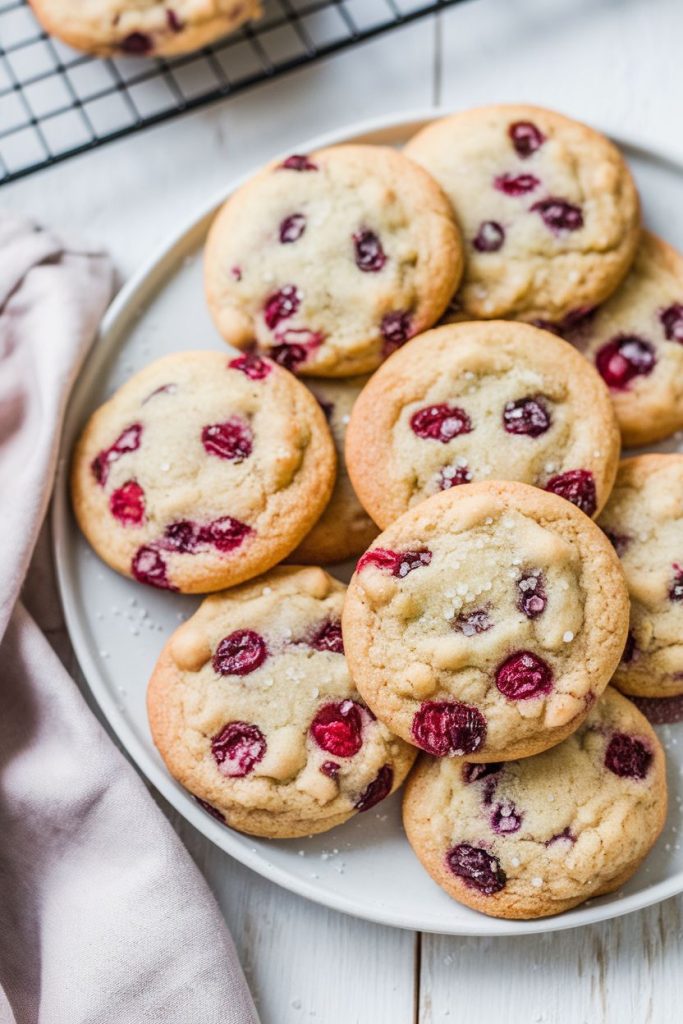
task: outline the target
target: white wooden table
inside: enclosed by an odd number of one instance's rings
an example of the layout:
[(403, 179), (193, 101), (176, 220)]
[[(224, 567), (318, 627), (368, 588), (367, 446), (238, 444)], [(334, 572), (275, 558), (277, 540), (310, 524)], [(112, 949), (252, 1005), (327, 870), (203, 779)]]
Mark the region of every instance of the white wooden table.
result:
[[(683, 155), (680, 114), (683, 91), (683, 3), (679, 0), (476, 0), (192, 116), (110, 146), (4, 188), (0, 201), (49, 222), (82, 232), (109, 246), (123, 279), (172, 231), (227, 180), (315, 133), (369, 116), (440, 104), (461, 107), (501, 100), (518, 100), (550, 105), (616, 133), (633, 133)], [(477, 1024), (631, 1024), (668, 1024), (681, 1018), (678, 980), (683, 946), (683, 897), (617, 921), (577, 931), (515, 940), (445, 938), (378, 927), (329, 911), (287, 893), (228, 858), (182, 821), (173, 822), (214, 890), (233, 933), (264, 1024), (400, 1024), (473, 1021)]]

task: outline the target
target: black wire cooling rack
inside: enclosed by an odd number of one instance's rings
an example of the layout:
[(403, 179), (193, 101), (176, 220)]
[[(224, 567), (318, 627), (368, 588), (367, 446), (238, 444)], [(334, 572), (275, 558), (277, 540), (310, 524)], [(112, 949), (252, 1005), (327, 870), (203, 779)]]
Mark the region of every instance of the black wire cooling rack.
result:
[(463, 0), (266, 0), (264, 18), (241, 29), (218, 44), (172, 60), (124, 57), (102, 60), (79, 53), (43, 33), (26, 0), (0, 0), (0, 185), (75, 154), (240, 91), (249, 86), (455, 4)]

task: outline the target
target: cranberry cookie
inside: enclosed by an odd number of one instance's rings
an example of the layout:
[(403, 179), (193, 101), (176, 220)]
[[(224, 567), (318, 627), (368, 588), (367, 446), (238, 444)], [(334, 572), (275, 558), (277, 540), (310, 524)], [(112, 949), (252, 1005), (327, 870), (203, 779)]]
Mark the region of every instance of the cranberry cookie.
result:
[(463, 285), (457, 296), (457, 305), (470, 318), (512, 317), (527, 320), (538, 318), (558, 320), (605, 299), (623, 279), (634, 257), (640, 233), (639, 199), (630, 173), (619, 151), (604, 137), (588, 127), (549, 110), (523, 105), (499, 105), (472, 110), (441, 119), (424, 128), (408, 144), (404, 152), (432, 173), (451, 200), (465, 240), (467, 261)]
[(625, 693), (649, 697), (670, 697), (683, 693), (683, 454), (648, 454), (625, 460), (621, 463), (614, 490), (599, 520), (599, 524), (612, 542), (624, 569), (631, 602), (629, 635), (623, 659), (616, 672), (613, 683)]
[(456, 756), (484, 762), (526, 757), (552, 746), (577, 729), (608, 682), (620, 659), (627, 634), (628, 595), (617, 556), (599, 528), (574, 506), (555, 495), (518, 483), (492, 481), (468, 485), (436, 495), (398, 518), (360, 559), (345, 601), (343, 624), (347, 657), (354, 682), (370, 707), (396, 734), (436, 756)]
[(368, 378), (365, 376), (343, 380), (315, 379), (307, 382), (326, 416), (336, 446), (338, 470), (336, 483), (330, 500), (323, 514), (289, 559), (298, 564), (326, 564), (343, 561), (358, 555), (370, 545), (379, 532), (375, 524), (363, 509), (355, 493), (346, 468), (344, 453), (345, 436), (352, 408)]
[(493, 321), (445, 325), (414, 339), (377, 371), (356, 402), (347, 433), (346, 455), (350, 476), (359, 498), (374, 520), (383, 527), (430, 495), (474, 480), (511, 479), (536, 485), (565, 497), (591, 516), (602, 508), (611, 490), (619, 459), (620, 437), (609, 394), (600, 377), (570, 345), (547, 332), (516, 322)]
[(124, 55), (167, 56), (190, 52), (210, 44), (250, 19), (260, 17), (262, 10), (259, 0), (171, 0), (165, 3), (154, 0), (37, 0), (29, 0), (36, 16), (47, 32), (56, 36), (72, 47), (101, 56)]
[(231, 196), (213, 223), (206, 247), (205, 278), (209, 307), (219, 331), (227, 341), (243, 349), (254, 343), (279, 363), (302, 374), (337, 377), (370, 372), (390, 352), (439, 319), (462, 275), (462, 256), (459, 235), (446, 197), (425, 171), (394, 150), (383, 147), (348, 145), (325, 149), (306, 156), (295, 155), (270, 166)]
[(663, 827), (668, 807), (664, 752), (651, 726), (635, 706), (610, 687), (579, 729), (563, 743), (535, 757), (507, 763), (480, 764), (422, 757), (405, 790), (403, 824), (415, 853), (434, 880), (454, 899), (490, 916), (515, 919), (537, 918), (556, 914), (619, 888), (631, 877), (654, 844)]
[(335, 477), (334, 445), (322, 411), (310, 392), (286, 371), (261, 357), (197, 351), (166, 356), (139, 372), (90, 418), (76, 448), (72, 470), (72, 501), (80, 527), (99, 555), (115, 570), (156, 587), (190, 593), (218, 590), (257, 575), (286, 556), (305, 536), (329, 500)]
[(577, 345), (596, 367), (610, 390), (624, 443), (628, 446), (638, 446), (660, 440), (683, 427), (683, 256), (657, 236), (644, 231), (634, 265), (626, 279), (614, 295), (596, 310), (589, 311), (577, 321), (555, 325), (558, 332)]
[(153, 738), (171, 774), (200, 800), (207, 810), (242, 832), (280, 838), (301, 836), (324, 831), (377, 804), (402, 783), (415, 757), (414, 749), (397, 738), (367, 710), (351, 681), (344, 656), (340, 620), (345, 588), (319, 568), (278, 568), (265, 576), (205, 600), (193, 617), (168, 640), (148, 686), (148, 712)]

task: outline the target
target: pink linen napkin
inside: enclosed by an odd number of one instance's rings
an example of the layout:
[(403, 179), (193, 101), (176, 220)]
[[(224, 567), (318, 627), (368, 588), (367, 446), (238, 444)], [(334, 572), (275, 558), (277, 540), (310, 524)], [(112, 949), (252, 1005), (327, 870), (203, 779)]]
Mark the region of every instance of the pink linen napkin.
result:
[(203, 879), (142, 783), (96, 721), (26, 605), (50, 631), (61, 621), (46, 544), (42, 544), (29, 568), (52, 487), (63, 412), (70, 389), (112, 292), (112, 270), (105, 255), (71, 245), (17, 217), (0, 214), (0, 675), (0, 1023), (25, 1024), (195, 1024), (258, 1024), (230, 935)]

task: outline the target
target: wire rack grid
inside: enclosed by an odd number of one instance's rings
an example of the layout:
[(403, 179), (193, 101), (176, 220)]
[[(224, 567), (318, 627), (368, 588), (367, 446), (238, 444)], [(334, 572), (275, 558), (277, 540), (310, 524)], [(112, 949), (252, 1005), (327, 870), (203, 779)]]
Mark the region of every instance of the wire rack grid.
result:
[(79, 53), (43, 32), (26, 0), (0, 0), (0, 185), (76, 154), (206, 104), (429, 14), (463, 1), (451, 0), (265, 0), (263, 19), (249, 24), (217, 44), (192, 54), (169, 60), (122, 56), (103, 60)]

